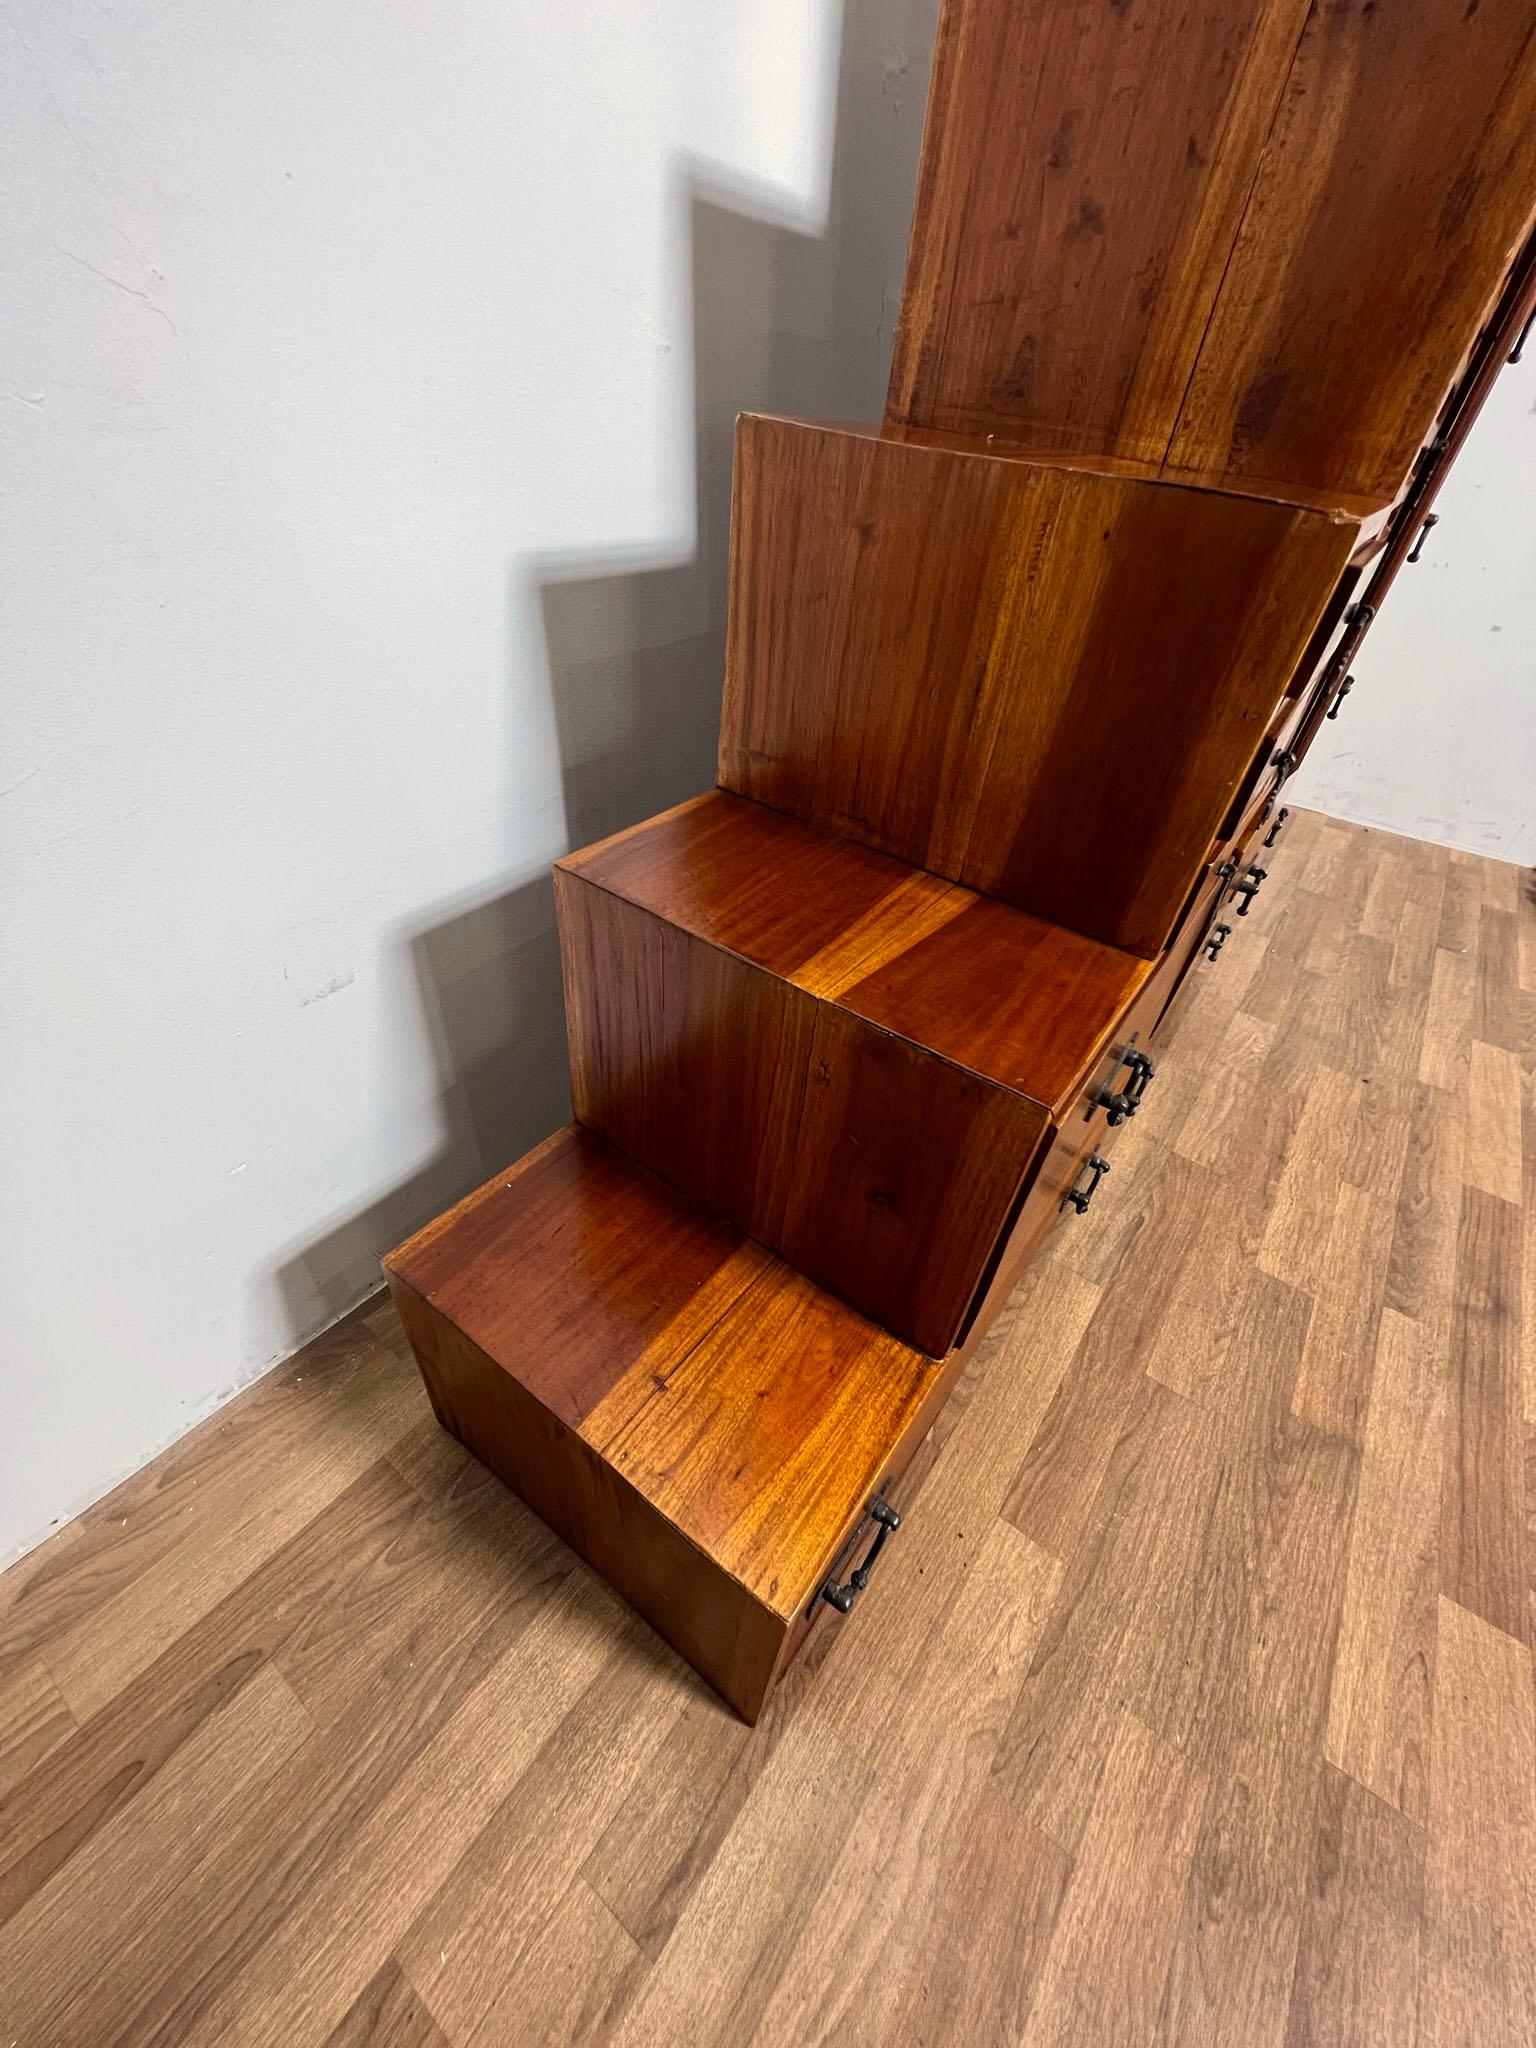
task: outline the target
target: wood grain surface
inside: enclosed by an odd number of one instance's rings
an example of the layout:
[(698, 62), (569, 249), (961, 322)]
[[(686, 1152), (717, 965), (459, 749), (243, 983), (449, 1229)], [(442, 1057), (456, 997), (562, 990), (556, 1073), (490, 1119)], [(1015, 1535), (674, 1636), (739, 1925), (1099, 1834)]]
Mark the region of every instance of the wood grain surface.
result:
[(934, 1365), (830, 1299), (802, 1276), (578, 1126), (567, 1127), (387, 1258), (388, 1271), (616, 1469), (726, 1573), (786, 1617), (795, 1614), (860, 1498), (933, 1381)]
[(1536, 20), (1525, 0), (1489, 0), (1457, 8), (1431, 0), (1337, 0), (1311, 9), (1168, 453), (1168, 471), (1231, 471), (1278, 488), (1325, 479), (1345, 490), (1397, 494), (1536, 215)]
[(1214, 480), (1231, 475), (1281, 493), (1300, 484), (1395, 497), (1495, 299), (1532, 216), (1536, 179), (1536, 27), (1523, 0), (1446, 7), (1437, 0), (1339, 0), (1327, 6), (1268, 0), (995, 6), (984, 0), (947, 0), (940, 23), (909, 262), (887, 406), (890, 420), (1058, 451), (1133, 457)]
[[(377, 1301), (250, 1390), (0, 1580), (0, 1697), (13, 1777), (0, 1817), (0, 2038), (43, 2048), (158, 2042), (658, 2043), (1140, 2042), (1317, 2048), (1523, 2048), (1536, 2030), (1536, 1710), (1528, 1622), (1506, 1590), (1532, 1563), (1519, 1463), (1536, 1415), (1536, 1121), (1536, 905), (1517, 870), (1298, 812), (1272, 881), (1215, 965), (1200, 967), (1142, 1115), (1119, 1135), (1113, 1175), (1026, 1278), (908, 1473), (908, 1522), (849, 1622), (812, 1643), (750, 1731), (431, 1420), (392, 1309)], [(1470, 1113), (1474, 1056), (1523, 1139), (1519, 1201), (1484, 1190)], [(1301, 1155), (1341, 1120), (1321, 1172)]]
[(996, 433), (1043, 448), (1163, 459), (1307, 10), (1306, 0), (1237, 5), (1234, 0), (1156, 0), (1130, 8), (1082, 0), (1031, 0), (1005, 8), (980, 0), (947, 0), (940, 20), (910, 253), (887, 406), (893, 419), (974, 434)]
[(844, 1302), (935, 1357), (954, 1347), (1050, 1125), (1072, 1105), (1149, 976), (1150, 964), (740, 798), (718, 792), (562, 861), (556, 873), (576, 1117), (653, 1171), (760, 1239)]
[(1161, 950), (1360, 531), (1356, 513), (1277, 503), (862, 431), (747, 415), (738, 425), (731, 597), (719, 766), (721, 786), (797, 816), (814, 820), (1057, 923), (1151, 958)]

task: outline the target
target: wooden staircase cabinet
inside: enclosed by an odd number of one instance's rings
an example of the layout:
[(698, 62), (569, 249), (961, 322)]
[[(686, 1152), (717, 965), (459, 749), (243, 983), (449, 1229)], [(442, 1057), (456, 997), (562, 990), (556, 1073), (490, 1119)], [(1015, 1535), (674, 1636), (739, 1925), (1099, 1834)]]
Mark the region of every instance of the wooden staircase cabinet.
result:
[(1156, 1074), (1181, 994), (1240, 937), (1285, 836), (1287, 780), (1351, 688), (1350, 667), (1397, 575), (1417, 557), (1439, 484), (1536, 306), (1536, 13), (1531, 0), (945, 0), (886, 422), (865, 428), (747, 417), (739, 427), (719, 788), (558, 863), (556, 881), (576, 1119), (385, 1260), (436, 1414), (751, 1720), (815, 1620), (856, 1607), (888, 1542), (925, 1542), (903, 1479), (923, 1434), (1021, 1272), (1054, 1228), (1093, 1228), (1096, 1191)]

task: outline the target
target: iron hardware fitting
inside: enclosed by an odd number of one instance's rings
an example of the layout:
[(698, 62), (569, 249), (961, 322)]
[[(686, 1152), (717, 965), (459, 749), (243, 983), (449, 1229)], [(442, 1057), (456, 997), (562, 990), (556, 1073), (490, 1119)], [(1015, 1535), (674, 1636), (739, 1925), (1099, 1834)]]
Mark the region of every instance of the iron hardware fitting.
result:
[(1267, 877), (1267, 870), (1251, 865), (1244, 876), (1236, 880), (1232, 886), (1234, 894), (1242, 894), (1243, 900), (1237, 911), (1237, 916), (1244, 919), (1248, 914), (1254, 897)]
[(1066, 1192), (1060, 1205), (1062, 1209), (1071, 1206), (1079, 1216), (1086, 1212), (1100, 1180), (1109, 1171), (1110, 1163), (1094, 1151), (1089, 1156), (1087, 1162), (1089, 1177), (1086, 1188), (1074, 1187)]
[[(1262, 843), (1265, 848), (1273, 848), (1289, 816), (1288, 807), (1282, 807), (1275, 818), (1265, 838)], [(1329, 717), (1334, 714), (1330, 712)]]
[(1331, 721), (1337, 718), (1343, 701), (1353, 688), (1356, 678), (1351, 674), (1346, 674), (1337, 692), (1333, 703), (1326, 715), (1327, 719)]
[(1414, 564), (1419, 561), (1427, 537), (1431, 529), (1439, 523), (1439, 515), (1432, 512), (1425, 516), (1413, 549), (1406, 557), (1407, 564)]
[(1126, 1050), (1119, 1063), (1130, 1069), (1130, 1078), (1123, 1090), (1117, 1092), (1107, 1083), (1097, 1091), (1094, 1100), (1109, 1111), (1107, 1122), (1116, 1127), (1136, 1113), (1148, 1083), (1155, 1075), (1155, 1068), (1148, 1055), (1138, 1050)]
[(1224, 922), (1216, 925), (1205, 946), (1206, 957), (1214, 963), (1231, 934), (1232, 927)]
[(1299, 764), (1298, 758), (1295, 753), (1288, 750), (1283, 750), (1275, 755), (1272, 763), (1277, 775), (1276, 790), (1296, 769)]
[(843, 1615), (847, 1615), (867, 1585), (874, 1566), (888, 1537), (901, 1527), (901, 1516), (885, 1499), (877, 1497), (869, 1505), (866, 1518), (877, 1525), (874, 1539), (862, 1563), (852, 1571), (846, 1584), (841, 1586), (837, 1583), (835, 1570), (823, 1584), (818, 1597)]
[(1528, 314), (1514, 348), (1508, 359), (1510, 364), (1517, 364), (1521, 361), (1525, 345), (1532, 332), (1533, 324), (1536, 324), (1536, 306)]

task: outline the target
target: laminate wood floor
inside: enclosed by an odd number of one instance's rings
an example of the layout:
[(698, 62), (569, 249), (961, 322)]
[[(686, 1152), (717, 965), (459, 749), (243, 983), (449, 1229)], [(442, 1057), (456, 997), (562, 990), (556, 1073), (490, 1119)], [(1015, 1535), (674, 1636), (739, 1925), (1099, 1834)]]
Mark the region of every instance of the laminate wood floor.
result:
[(1028, 1276), (923, 1452), (921, 1492), (852, 1620), (827, 1618), (758, 1730), (748, 1732), (523, 1509), (436, 1429), (387, 1305), (375, 1302), (200, 1428), (0, 1581), (0, 2042), (42, 2048), (124, 2043), (655, 2044), (1285, 2044), (1528, 2044), (1536, 2038), (1536, 1753), (1529, 1472), (1536, 1317), (1536, 914), (1516, 869), (1297, 813), (1257, 906), (1198, 984), (1097, 1201)]

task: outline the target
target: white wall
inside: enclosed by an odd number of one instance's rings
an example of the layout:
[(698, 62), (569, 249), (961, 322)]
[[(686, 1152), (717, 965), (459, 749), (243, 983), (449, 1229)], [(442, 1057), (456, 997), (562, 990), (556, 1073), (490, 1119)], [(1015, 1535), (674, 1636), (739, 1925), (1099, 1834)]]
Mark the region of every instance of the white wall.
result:
[(1440, 524), (1428, 535), (1420, 562), (1402, 570), (1355, 666), (1356, 684), (1336, 720), (1327, 723), (1293, 786), (1297, 801), (1339, 816), (1524, 865), (1536, 864), (1536, 347), (1534, 343), (1521, 363), (1504, 370), (1437, 502)]
[(0, 1558), (43, 1534), (376, 1284), (378, 1252), (564, 1118), (564, 1058), (548, 864), (563, 849), (709, 785), (719, 691), (730, 420), (744, 406), (862, 415), (878, 411), (899, 290), (936, 0), (866, 0), (847, 14), (817, 0), (462, 0), (381, 6), (374, 0), (20, 0), (0, 26), (4, 147), (4, 663), (0, 1033), (4, 1044)]

